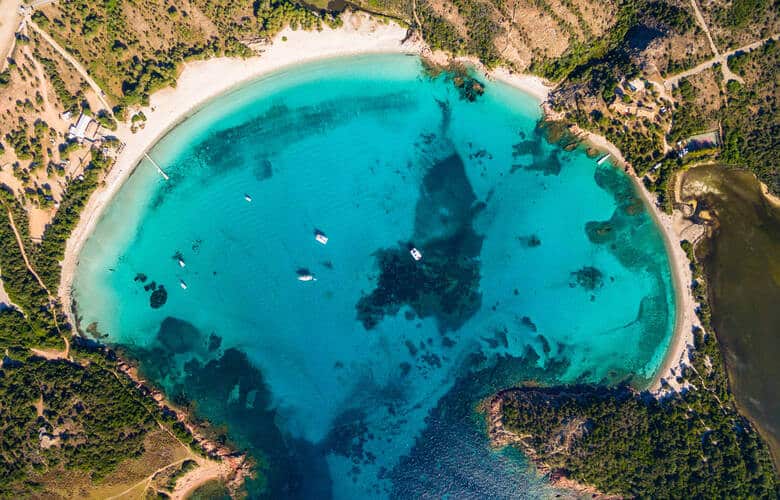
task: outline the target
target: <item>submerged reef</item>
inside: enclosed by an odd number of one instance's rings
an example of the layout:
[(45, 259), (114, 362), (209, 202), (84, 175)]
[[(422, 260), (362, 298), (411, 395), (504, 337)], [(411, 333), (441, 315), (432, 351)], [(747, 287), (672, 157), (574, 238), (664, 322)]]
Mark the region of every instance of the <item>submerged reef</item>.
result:
[[(597, 167), (594, 173), (594, 179), (597, 184), (614, 198), (617, 205), (610, 219), (605, 221), (588, 221), (585, 226), (585, 232), (591, 242), (606, 246), (622, 265), (629, 269), (647, 271), (654, 279), (655, 291), (643, 298), (638, 309), (638, 315), (634, 323), (638, 323), (644, 333), (668, 331), (667, 320), (671, 317), (668, 310), (670, 303), (674, 296), (668, 284), (670, 279), (663, 277), (661, 273), (669, 269), (663, 239), (655, 237), (656, 231), (652, 218), (647, 215), (630, 179), (611, 165), (605, 164)], [(644, 334), (639, 337), (640, 347), (649, 351), (656, 347), (657, 336), (650, 334)], [(590, 282), (587, 272), (583, 277), (585, 285)]]
[[(323, 458), (314, 445), (305, 441), (286, 438), (276, 425), (276, 411), (272, 408), (272, 396), (261, 372), (253, 366), (245, 353), (237, 348), (220, 349), (221, 338), (214, 333), (206, 335), (189, 322), (180, 318), (166, 317), (161, 323), (155, 338), (148, 346), (127, 345), (118, 347), (138, 361), (141, 373), (155, 384), (162, 386), (176, 404), (196, 409), (198, 418), (207, 419), (215, 439), (220, 442), (229, 442), (235, 449), (248, 449), (256, 462), (257, 477), (246, 484), (250, 498), (266, 497), (270, 492), (285, 492), (286, 498), (330, 498), (328, 471)], [(315, 474), (323, 476), (319, 481), (304, 481), (304, 474)], [(309, 483), (319, 485), (317, 491), (303, 491)]]
[(548, 149), (544, 145), (546, 137), (546, 129), (540, 125), (535, 128), (533, 132), (533, 137), (527, 140), (525, 132), (520, 131), (519, 136), (522, 140), (512, 146), (512, 156), (514, 163), (510, 169), (510, 174), (523, 170), (535, 172), (539, 172), (546, 176), (555, 175), (559, 175), (562, 169), (562, 162), (559, 156), (559, 148)]
[[(478, 265), (475, 261), (475, 256), (470, 256), (462, 246), (458, 233), (449, 239), (432, 242), (424, 247), (424, 262), (413, 261), (406, 248), (380, 251), (377, 256), (380, 273), (376, 289), (371, 294), (363, 296), (357, 304), (358, 318), (368, 330), (377, 325), (384, 315), (398, 314), (402, 305), (409, 305), (420, 318), (435, 316), (442, 330), (456, 330), (480, 308), (482, 296), (477, 292), (480, 278)], [(462, 235), (465, 241), (479, 239), (473, 232)]]
[(253, 176), (259, 181), (267, 180), (271, 178), (273, 174), (272, 164), (270, 160), (266, 158), (262, 158), (259, 162), (255, 164), (252, 170), (253, 172)]
[(147, 283), (148, 277), (145, 273), (137, 273), (133, 279), (134, 283), (141, 283), (145, 292), (151, 292), (149, 300), (151, 309), (158, 309), (164, 305), (167, 301), (168, 293), (163, 284), (159, 285), (154, 281)]
[(435, 79), (443, 76), (445, 80), (451, 82), (458, 91), (459, 97), (463, 100), (474, 102), (485, 93), (485, 87), (483, 83), (475, 77), (474, 71), (464, 64), (457, 62), (452, 62), (448, 64), (438, 64), (432, 61), (423, 59), (423, 74), (432, 79)]
[(509, 498), (546, 497), (545, 483), (523, 469), (497, 466), (510, 460), (524, 461), (510, 449), (497, 453), (488, 446), (483, 426), (475, 410), (481, 401), (495, 392), (520, 381), (531, 381), (542, 384), (549, 383), (563, 374), (570, 365), (565, 355), (548, 359), (542, 364), (539, 354), (529, 345), (520, 355), (494, 355), (485, 349), (469, 354), (457, 368), (454, 386), (439, 400), (426, 419), (426, 426), (417, 437), (412, 448), (388, 474), (394, 484), (389, 498)]
[(260, 181), (270, 179), (274, 173), (272, 159), (277, 151), (270, 149), (259, 155), (256, 148), (248, 146), (247, 142), (287, 146), (316, 134), (323, 134), (338, 124), (346, 122), (356, 114), (368, 113), (404, 113), (411, 110), (414, 102), (409, 94), (402, 93), (390, 93), (380, 96), (349, 96), (349, 106), (339, 99), (313, 105), (292, 107), (284, 104), (273, 105), (264, 112), (240, 125), (216, 131), (196, 146), (191, 153), (181, 157), (179, 164), (184, 171), (194, 168), (209, 170), (219, 169), (219, 174), (228, 169), (250, 168), (255, 178)]
[(523, 245), (529, 248), (533, 248), (537, 247), (541, 245), (541, 240), (536, 234), (532, 234), (528, 236), (518, 236), (517, 238), (521, 243)]
[(361, 297), (356, 306), (358, 318), (367, 330), (374, 328), (384, 316), (397, 314), (403, 305), (408, 305), (419, 318), (435, 316), (441, 331), (456, 330), (481, 307), (479, 256), (483, 239), (472, 227), (473, 218), (485, 205), (478, 202), (466, 174), (463, 161), (456, 153), (432, 165), (424, 177), (415, 212), (414, 240), (423, 254), (422, 260), (416, 262), (410, 254), (408, 245), (401, 245), (397, 248), (379, 250), (375, 253), (379, 272), (376, 288), (371, 293)]
[(603, 274), (600, 270), (592, 266), (585, 266), (571, 274), (575, 281), (569, 285), (573, 287), (578, 285), (584, 289), (590, 291), (592, 291), (602, 287), (604, 283)]

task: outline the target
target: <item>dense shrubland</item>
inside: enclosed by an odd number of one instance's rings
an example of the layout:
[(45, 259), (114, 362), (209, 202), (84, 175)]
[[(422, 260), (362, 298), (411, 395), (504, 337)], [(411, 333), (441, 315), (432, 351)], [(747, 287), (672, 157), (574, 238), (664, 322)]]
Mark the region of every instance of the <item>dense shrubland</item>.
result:
[(748, 53), (738, 54), (728, 60), (729, 67), (745, 78), (744, 86), (733, 80), (727, 83), (727, 103), (721, 115), (721, 123), (723, 128), (724, 142), (721, 160), (730, 165), (749, 169), (775, 193), (780, 195), (780, 143), (777, 139), (780, 134), (777, 73), (780, 62), (780, 43), (772, 41)]

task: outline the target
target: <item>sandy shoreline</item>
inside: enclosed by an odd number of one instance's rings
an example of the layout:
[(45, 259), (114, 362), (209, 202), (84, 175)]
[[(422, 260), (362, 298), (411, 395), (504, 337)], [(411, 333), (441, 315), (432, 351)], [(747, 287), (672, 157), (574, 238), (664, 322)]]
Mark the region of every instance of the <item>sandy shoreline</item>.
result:
[(81, 249), (93, 230), (104, 210), (143, 158), (144, 154), (172, 129), (210, 100), (247, 82), (290, 66), (334, 57), (378, 53), (395, 53), (422, 54), (425, 46), (412, 39), (401, 45), (407, 30), (395, 24), (382, 24), (370, 19), (365, 14), (347, 14), (344, 18), (344, 27), (336, 30), (325, 27), (322, 31), (293, 31), (288, 28), (282, 31), (260, 56), (247, 59), (217, 58), (185, 64), (175, 88), (167, 88), (154, 93), (150, 98), (150, 105), (142, 109), (147, 118), (144, 128), (132, 134), (129, 123), (120, 123), (117, 131), (112, 133), (125, 145), (104, 180), (104, 184), (91, 196), (66, 244), (65, 254), (62, 264), (62, 278), (58, 292), (66, 312), (73, 323), (71, 288)]
[[(671, 215), (664, 212), (657, 204), (654, 195), (649, 192), (633, 168), (624, 158), (621, 151), (603, 136), (584, 130), (575, 125), (571, 128), (573, 134), (581, 136), (588, 145), (611, 154), (611, 162), (618, 167), (623, 167), (633, 182), (636, 191), (662, 234), (669, 262), (675, 297), (675, 320), (673, 332), (662, 362), (646, 388), (658, 397), (663, 396), (670, 390), (678, 392), (682, 387), (676, 380), (687, 360), (687, 354), (694, 344), (693, 327), (701, 327), (699, 320), (695, 313), (697, 305), (691, 287), (693, 279), (689, 259), (679, 243), (685, 238), (681, 235), (692, 223), (685, 221), (682, 213), (675, 209)], [(667, 388), (662, 387), (664, 383), (668, 384)]]
[[(210, 100), (246, 83), (285, 68), (324, 59), (356, 55), (389, 53), (408, 54), (437, 58), (426, 45), (412, 36), (402, 44), (407, 37), (407, 29), (396, 24), (378, 22), (363, 13), (344, 13), (344, 27), (335, 30), (325, 27), (320, 31), (293, 31), (288, 28), (279, 33), (272, 43), (258, 56), (247, 59), (217, 58), (185, 64), (175, 88), (167, 88), (152, 94), (149, 106), (142, 109), (147, 118), (144, 128), (132, 133), (128, 123), (120, 123), (115, 135), (125, 145), (104, 181), (104, 185), (91, 196), (66, 244), (65, 254), (62, 264), (62, 276), (58, 293), (66, 313), (73, 324), (77, 324), (73, 316), (71, 290), (80, 251), (94, 229), (104, 210), (150, 149), (172, 129), (190, 116)], [(530, 75), (515, 74), (501, 68), (487, 73), (490, 77), (522, 90), (543, 102), (550, 90), (540, 78)]]
[[(334, 30), (326, 27), (320, 32), (293, 31), (285, 28), (260, 56), (244, 59), (218, 58), (186, 64), (175, 88), (164, 89), (152, 95), (149, 107), (142, 108), (147, 120), (144, 128), (132, 133), (128, 124), (120, 124), (115, 134), (123, 143), (124, 147), (100, 188), (91, 196), (76, 227), (67, 241), (59, 293), (64, 309), (74, 324), (71, 289), (81, 249), (95, 227), (104, 210), (143, 158), (144, 154), (169, 131), (210, 100), (247, 82), (287, 67), (323, 59), (354, 55), (384, 53), (412, 54), (439, 59), (442, 54), (434, 54), (421, 42), (413, 37), (402, 44), (407, 34), (407, 29), (393, 23), (380, 23), (361, 13), (344, 14), (344, 27)], [(660, 211), (638, 178), (631, 172), (637, 190), (663, 233), (668, 253), (677, 296), (675, 330), (663, 364), (659, 369), (650, 388), (655, 391), (659, 390), (661, 378), (665, 378), (675, 387), (674, 374), (692, 343), (692, 326), (698, 323), (694, 313), (694, 302), (690, 291), (691, 275), (686, 255), (679, 246), (678, 221)], [(504, 68), (499, 68), (487, 73), (488, 77), (520, 89), (544, 103), (551, 89), (543, 80), (535, 76), (514, 73)], [(609, 152), (620, 165), (625, 163), (621, 151), (604, 137), (580, 130), (591, 145)]]
[[(679, 243), (685, 238), (680, 237), (687, 224), (679, 210), (674, 210), (672, 216), (664, 212), (657, 206), (652, 195), (630, 167), (632, 182), (662, 233), (669, 261), (675, 295), (675, 323), (673, 333), (662, 363), (657, 370), (647, 389), (660, 397), (670, 389), (679, 392), (682, 387), (675, 378), (681, 374), (681, 368), (688, 363), (688, 353), (694, 344), (694, 328), (702, 328), (695, 311), (697, 306), (691, 287), (693, 280), (689, 259)], [(669, 385), (667, 389), (662, 388), (664, 382)]]

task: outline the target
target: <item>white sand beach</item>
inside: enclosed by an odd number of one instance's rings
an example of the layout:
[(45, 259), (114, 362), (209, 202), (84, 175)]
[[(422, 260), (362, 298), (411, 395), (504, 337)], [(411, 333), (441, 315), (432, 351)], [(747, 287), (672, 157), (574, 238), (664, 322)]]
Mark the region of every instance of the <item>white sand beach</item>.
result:
[[(674, 331), (663, 362), (657, 371), (648, 389), (657, 396), (662, 396), (670, 391), (678, 392), (683, 388), (676, 378), (681, 372), (682, 367), (688, 364), (688, 353), (694, 344), (693, 327), (702, 328), (695, 311), (697, 306), (691, 287), (692, 281), (692, 273), (687, 255), (680, 245), (683, 233), (692, 223), (685, 221), (682, 213), (677, 209), (670, 215), (662, 211), (655, 202), (654, 197), (644, 186), (630, 167), (631, 179), (634, 180), (636, 189), (655, 220), (663, 235), (669, 261), (675, 292), (675, 308), (676, 314)], [(669, 385), (665, 389), (663, 382)]]
[[(209, 100), (247, 82), (286, 67), (328, 58), (375, 53), (404, 53), (429, 57), (433, 53), (416, 37), (407, 37), (407, 29), (391, 22), (380, 22), (363, 13), (347, 13), (343, 14), (343, 27), (336, 29), (324, 27), (322, 31), (294, 31), (288, 28), (279, 33), (259, 56), (246, 59), (218, 58), (186, 63), (175, 88), (167, 88), (154, 93), (150, 99), (150, 105), (142, 109), (147, 119), (144, 127), (133, 133), (129, 123), (122, 123), (114, 134), (124, 145), (102, 186), (92, 195), (66, 245), (59, 296), (71, 321), (75, 321), (72, 315), (71, 287), (81, 248), (91, 233), (105, 208), (150, 148), (169, 131)], [(500, 69), (488, 74), (543, 101), (549, 90), (539, 77), (515, 74)]]
[[(124, 145), (102, 186), (92, 195), (66, 245), (59, 295), (68, 316), (74, 321), (71, 304), (71, 288), (81, 249), (107, 206), (148, 150), (164, 135), (209, 100), (247, 82), (286, 67), (327, 58), (374, 53), (402, 53), (420, 55), (442, 63), (442, 54), (433, 54), (427, 46), (416, 37), (407, 37), (407, 29), (391, 22), (380, 22), (363, 13), (344, 13), (344, 26), (337, 29), (325, 28), (321, 31), (294, 31), (286, 28), (258, 56), (246, 59), (218, 58), (186, 64), (175, 88), (166, 88), (152, 95), (149, 106), (142, 109), (147, 118), (145, 126), (133, 133), (129, 123), (121, 124), (114, 134)], [(658, 389), (662, 377), (674, 384), (674, 374), (692, 341), (691, 328), (696, 320), (689, 285), (691, 281), (687, 258), (679, 246), (679, 236), (670, 217), (659, 210), (636, 176), (632, 175), (644, 200), (658, 222), (666, 240), (678, 295), (676, 327), (664, 364), (651, 388)], [(489, 77), (517, 88), (535, 97), (543, 104), (551, 89), (540, 77), (515, 73), (505, 68), (498, 68), (487, 73)], [(625, 163), (619, 150), (603, 137), (585, 132), (588, 141), (596, 147), (610, 152), (621, 164)], [(474, 64), (473, 59), (463, 59), (465, 63)]]
[(334, 57), (376, 53), (400, 53), (421, 54), (425, 47), (413, 38), (402, 44), (408, 31), (395, 23), (380, 23), (361, 13), (344, 14), (344, 27), (335, 30), (326, 27), (321, 31), (294, 31), (288, 28), (279, 33), (275, 40), (265, 48), (261, 55), (247, 59), (219, 58), (186, 63), (175, 88), (167, 88), (153, 94), (148, 107), (142, 109), (147, 119), (144, 127), (132, 133), (129, 123), (122, 123), (114, 134), (124, 145), (102, 186), (92, 195), (66, 245), (59, 295), (66, 311), (73, 322), (70, 292), (80, 250), (94, 228), (104, 209), (150, 148), (171, 129), (209, 100), (244, 83), (288, 66)]

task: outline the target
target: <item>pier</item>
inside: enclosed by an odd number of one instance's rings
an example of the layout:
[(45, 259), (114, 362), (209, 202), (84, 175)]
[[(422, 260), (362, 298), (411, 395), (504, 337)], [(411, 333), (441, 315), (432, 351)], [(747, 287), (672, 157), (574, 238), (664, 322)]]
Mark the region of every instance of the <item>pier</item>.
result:
[(164, 180), (168, 181), (169, 177), (162, 169), (150, 156), (146, 151), (144, 154), (145, 158), (152, 163), (157, 170), (164, 179)]

